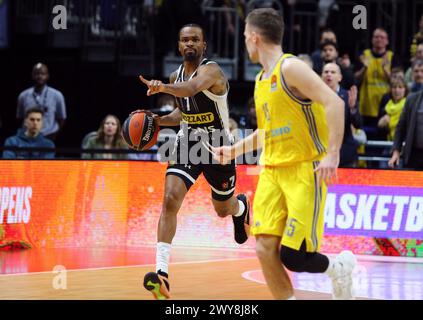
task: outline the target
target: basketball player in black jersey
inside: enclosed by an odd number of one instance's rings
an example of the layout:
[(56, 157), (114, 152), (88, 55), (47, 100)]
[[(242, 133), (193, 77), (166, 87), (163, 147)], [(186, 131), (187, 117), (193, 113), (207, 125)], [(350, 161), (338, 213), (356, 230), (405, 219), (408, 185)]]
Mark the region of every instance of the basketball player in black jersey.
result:
[[(234, 224), (235, 241), (240, 244), (244, 243), (248, 238), (249, 228), (249, 201), (244, 194), (234, 195), (236, 177), (235, 162), (226, 165), (207, 163), (193, 164), (190, 158), (184, 162), (179, 155), (184, 144), (181, 139), (184, 135), (199, 132), (209, 134), (218, 131), (223, 132), (222, 145), (228, 145), (231, 140), (229, 129), (229, 115), (227, 99), (229, 87), (227, 80), (218, 64), (205, 58), (206, 44), (203, 29), (199, 25), (190, 24), (180, 28), (178, 47), (184, 63), (174, 72), (170, 76), (170, 84), (165, 84), (158, 80), (147, 80), (140, 76), (140, 80), (148, 87), (147, 96), (159, 93), (167, 93), (175, 96), (178, 107), (171, 114), (160, 117), (153, 115), (162, 126), (181, 126), (174, 152), (177, 154), (175, 163), (169, 163), (166, 174), (164, 200), (158, 227), (158, 239), (156, 255), (156, 272), (151, 272), (145, 275), (144, 286), (147, 290), (151, 291), (156, 299), (169, 299), (168, 267), (171, 243), (176, 231), (177, 215), (185, 196), (198, 177), (202, 173), (211, 187), (212, 201), (215, 210), (219, 217), (232, 216)], [(189, 141), (185, 146), (190, 150), (196, 142)], [(202, 145), (207, 151), (207, 142), (213, 142), (213, 138)]]

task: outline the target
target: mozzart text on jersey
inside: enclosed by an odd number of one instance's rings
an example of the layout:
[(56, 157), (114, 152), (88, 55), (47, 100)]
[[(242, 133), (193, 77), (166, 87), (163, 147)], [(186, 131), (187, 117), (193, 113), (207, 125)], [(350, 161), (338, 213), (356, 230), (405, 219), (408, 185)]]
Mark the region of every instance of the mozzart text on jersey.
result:
[(32, 187), (28, 186), (24, 187), (10, 186), (12, 187), (0, 187), (0, 224), (28, 223), (30, 221), (31, 209)]

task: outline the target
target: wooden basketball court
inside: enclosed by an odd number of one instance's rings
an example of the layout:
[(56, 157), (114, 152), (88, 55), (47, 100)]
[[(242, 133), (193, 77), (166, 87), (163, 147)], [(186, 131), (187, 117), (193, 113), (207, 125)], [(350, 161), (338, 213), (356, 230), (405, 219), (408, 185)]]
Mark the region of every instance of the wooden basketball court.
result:
[[(152, 295), (143, 288), (142, 281), (146, 272), (154, 271), (155, 251), (154, 245), (145, 247), (37, 249), (14, 252), (0, 252), (0, 299), (99, 299), (152, 300)], [(173, 247), (169, 273), (172, 299), (179, 300), (262, 300), (273, 299), (265, 283), (254, 250), (189, 247)], [(404, 258), (388, 261), (382, 258), (360, 256), (354, 280), (358, 299), (421, 299), (423, 295), (423, 261), (415, 259), (409, 261)], [(331, 299), (331, 286), (329, 278), (323, 274), (291, 273), (297, 299)]]
[[(53, 280), (58, 275), (52, 272), (47, 272), (19, 275), (4, 275), (0, 277), (0, 299), (138, 299), (149, 300), (153, 296), (142, 287), (142, 277), (147, 272), (153, 270), (153, 266), (142, 266), (140, 267), (117, 267), (109, 269), (79, 270), (67, 271), (66, 289), (54, 289)], [(244, 279), (241, 275), (244, 271), (259, 269), (259, 262), (254, 258), (210, 262), (180, 263), (171, 265), (170, 272), (171, 276), (171, 293), (173, 299), (182, 300), (195, 300), (199, 299), (212, 300), (255, 300), (272, 299), (270, 293), (265, 285)], [(298, 299), (330, 299), (329, 295), (325, 294), (296, 291)]]

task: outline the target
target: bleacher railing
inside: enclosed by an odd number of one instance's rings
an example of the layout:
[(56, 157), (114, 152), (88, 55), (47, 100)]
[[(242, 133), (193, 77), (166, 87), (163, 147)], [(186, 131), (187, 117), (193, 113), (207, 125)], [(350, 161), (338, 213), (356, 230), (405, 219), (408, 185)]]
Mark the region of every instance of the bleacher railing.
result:
[[(22, 147), (23, 148), (15, 147), (0, 147), (0, 154), (5, 150), (16, 151), (39, 152), (55, 152), (58, 157), (56, 158), (75, 159), (79, 159), (83, 153), (92, 155), (97, 154), (133, 154), (138, 155), (142, 154), (146, 155), (145, 157), (139, 156), (138, 160), (158, 160), (155, 156), (157, 153), (157, 148), (152, 150), (140, 151), (129, 149), (93, 149), (71, 148), (44, 148)], [(387, 163), (391, 157), (388, 156), (384, 156), (381, 151), (380, 155), (359, 154), (359, 160), (368, 162)], [(381, 149), (392, 148), (394, 142), (388, 141), (374, 141), (370, 140), (365, 144), (366, 148)], [(160, 133), (158, 140), (160, 144), (165, 141), (176, 139), (176, 134)], [(131, 159), (133, 160), (137, 160), (136, 156)]]

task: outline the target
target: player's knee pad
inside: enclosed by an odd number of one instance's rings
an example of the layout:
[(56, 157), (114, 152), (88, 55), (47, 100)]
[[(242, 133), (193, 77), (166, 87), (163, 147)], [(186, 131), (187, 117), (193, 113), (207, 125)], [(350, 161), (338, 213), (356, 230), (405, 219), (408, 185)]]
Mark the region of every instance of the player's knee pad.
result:
[(280, 253), (280, 258), (285, 267), (289, 270), (295, 272), (301, 272), (303, 271), (303, 267), (306, 259), (305, 254), (300, 248), (300, 250), (296, 250), (282, 245)]

